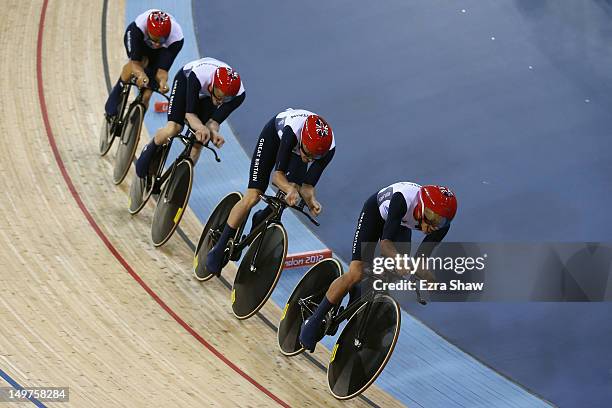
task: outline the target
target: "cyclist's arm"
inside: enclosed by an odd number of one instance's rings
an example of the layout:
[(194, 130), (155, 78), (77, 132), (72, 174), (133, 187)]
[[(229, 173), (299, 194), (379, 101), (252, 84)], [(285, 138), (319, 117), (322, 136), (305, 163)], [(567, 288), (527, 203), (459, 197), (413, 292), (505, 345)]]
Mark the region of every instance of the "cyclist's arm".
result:
[(298, 141), (296, 136), (291, 127), (287, 125), (283, 129), (282, 136), (280, 141), (280, 145), (277, 152), (276, 161), (276, 171), (283, 172), (284, 175), (287, 172), (293, 148), (297, 145)]
[(283, 132), (276, 158), (276, 170), (273, 177), (273, 184), (283, 191), (287, 192), (291, 188), (293, 187), (286, 178), (286, 174), (289, 164), (293, 148), (298, 144), (297, 138), (290, 126), (284, 126)]
[(416, 252), (416, 256), (422, 255), (425, 257), (429, 257), (437, 246), (444, 238), (450, 229), (450, 225), (445, 227), (426, 235)]
[(144, 48), (146, 45), (144, 42), (144, 34), (133, 21), (127, 28), (125, 33), (126, 45), (131, 67), (131, 71), (134, 76), (139, 77), (145, 75), (144, 69), (142, 65), (143, 63)]
[(383, 232), (381, 238), (381, 252), (383, 257), (395, 257), (398, 253), (397, 249), (392, 240), (393, 238), (398, 236), (401, 230), (401, 221), (407, 211), (407, 205), (403, 195), (399, 192), (395, 192), (390, 201), (387, 219), (383, 227)]
[(314, 200), (316, 200), (314, 186), (307, 184), (302, 184), (299, 189), (299, 193), (301, 197), (302, 197), (307, 204), (311, 203)]
[(167, 72), (169, 71), (178, 54), (181, 50), (185, 41), (183, 39), (174, 42), (166, 48), (161, 48), (158, 60), (158, 66)]
[(228, 102), (223, 104), (216, 109), (212, 115), (212, 117), (216, 122), (221, 123), (235, 110), (244, 102), (246, 96), (246, 92), (242, 92), (242, 93), (234, 97)]
[(206, 125), (211, 131), (218, 132), (220, 127), (220, 123), (211, 118), (206, 122)]
[(161, 87), (161, 85), (162, 83), (167, 84), (168, 80), (168, 71), (163, 69), (159, 68), (156, 73), (156, 80)]
[(202, 86), (195, 73), (191, 71), (187, 79), (186, 102), (186, 111), (185, 118), (191, 127), (196, 130), (201, 129), (204, 125), (201, 121), (197, 115), (197, 105), (199, 101), (199, 93)]
[(335, 146), (321, 158), (314, 161), (309, 167), (305, 176), (303, 183), (314, 187), (317, 183), (326, 167), (330, 163), (333, 158), (335, 154)]

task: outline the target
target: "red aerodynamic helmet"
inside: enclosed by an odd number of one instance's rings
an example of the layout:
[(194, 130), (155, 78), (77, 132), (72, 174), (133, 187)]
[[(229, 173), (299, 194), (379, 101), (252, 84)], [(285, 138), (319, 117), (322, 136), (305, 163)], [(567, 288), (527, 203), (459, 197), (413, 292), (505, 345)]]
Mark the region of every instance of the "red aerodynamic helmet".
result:
[(311, 155), (316, 158), (320, 158), (328, 152), (332, 144), (333, 135), (331, 126), (320, 116), (315, 115), (309, 115), (306, 119), (301, 132), (301, 140), (302, 146), (306, 148)]
[(238, 72), (228, 67), (220, 67), (216, 69), (213, 78), (213, 86), (221, 91), (226, 96), (236, 96), (240, 90), (241, 84), (241, 80), (240, 76)]
[(171, 20), (168, 14), (162, 11), (157, 10), (150, 13), (147, 20), (147, 30), (149, 34), (155, 37), (159, 37), (166, 38), (170, 35), (171, 29)]
[(440, 228), (445, 227), (455, 217), (457, 210), (457, 200), (453, 191), (449, 187), (434, 185), (426, 185), (421, 187), (419, 194), (420, 205), (415, 208), (415, 219), (422, 220), (433, 226)]

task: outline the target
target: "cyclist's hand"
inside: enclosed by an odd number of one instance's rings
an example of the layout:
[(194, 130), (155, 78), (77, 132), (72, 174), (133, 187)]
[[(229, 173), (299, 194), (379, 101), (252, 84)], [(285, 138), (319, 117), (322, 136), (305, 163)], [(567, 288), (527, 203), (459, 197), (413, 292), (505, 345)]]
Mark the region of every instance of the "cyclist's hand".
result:
[(432, 272), (427, 269), (421, 267), (416, 270), (415, 274), (418, 279), (424, 280), (428, 282), (436, 282), (435, 276), (434, 276)]
[(163, 81), (159, 83), (159, 91), (164, 94), (168, 92), (169, 90), (169, 86), (168, 88), (167, 82)]
[(194, 128), (195, 132), (196, 138), (200, 143), (206, 144), (210, 139), (210, 131), (206, 126), (202, 126), (195, 129)]
[(217, 132), (213, 130), (212, 132), (211, 130), (211, 139), (213, 143), (217, 148), (221, 148), (225, 142), (224, 138)]
[(314, 198), (307, 203), (309, 210), (312, 215), (316, 217), (320, 214), (322, 210), (321, 204)]
[(147, 86), (149, 82), (149, 79), (147, 75), (145, 74), (141, 74), (143, 75), (137, 76), (137, 78), (136, 85), (140, 88)]
[(297, 189), (293, 187), (290, 187), (286, 193), (285, 199), (286, 203), (290, 206), (294, 206), (297, 204), (300, 197)]

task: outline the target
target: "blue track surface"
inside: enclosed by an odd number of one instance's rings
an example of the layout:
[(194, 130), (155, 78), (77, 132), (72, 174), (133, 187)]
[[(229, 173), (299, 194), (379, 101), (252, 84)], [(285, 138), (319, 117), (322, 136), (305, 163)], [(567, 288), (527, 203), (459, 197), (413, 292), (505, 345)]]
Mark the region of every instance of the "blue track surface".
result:
[[(194, 20), (201, 52), (227, 61), (241, 72), (247, 87), (247, 101), (230, 120), (244, 149), (250, 153), (265, 119), (288, 106), (304, 107), (323, 114), (335, 129), (339, 151), (320, 183), (320, 197), (326, 209), (317, 236), (347, 260), (356, 219), (364, 199), (383, 186), (399, 180), (448, 184), (456, 190), (461, 207), (448, 238), (455, 241), (611, 241), (609, 211), (612, 191), (610, 158), (612, 119), (608, 107), (612, 105), (612, 6), (605, 0), (580, 1), (508, 0), (487, 3), (471, 0), (459, 3), (426, 0), (373, 2), (332, 1), (247, 3), (232, 0), (194, 4)], [(606, 406), (612, 399), (612, 354), (607, 350), (612, 341), (612, 304), (436, 304), (420, 310), (409, 304), (403, 305), (442, 335), (505, 374), (562, 406)], [(425, 406), (450, 406), (429, 399)], [(434, 374), (441, 375), (440, 367), (434, 367)]]

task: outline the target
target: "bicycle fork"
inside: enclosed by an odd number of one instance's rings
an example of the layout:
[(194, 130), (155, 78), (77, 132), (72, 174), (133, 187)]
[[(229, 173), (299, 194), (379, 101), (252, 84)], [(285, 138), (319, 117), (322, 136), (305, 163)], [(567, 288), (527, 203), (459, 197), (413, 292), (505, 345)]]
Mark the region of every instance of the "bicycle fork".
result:
[(365, 334), (366, 325), (373, 302), (367, 302), (356, 335), (354, 339), (354, 345), (358, 350), (362, 348), (363, 344), (363, 338)]
[(266, 221), (266, 223), (263, 230), (261, 234), (261, 237), (257, 245), (255, 252), (253, 256), (249, 267), (250, 271), (250, 272), (255, 273), (257, 269), (255, 265), (255, 261), (259, 252), (264, 241), (265, 235), (269, 224)]

